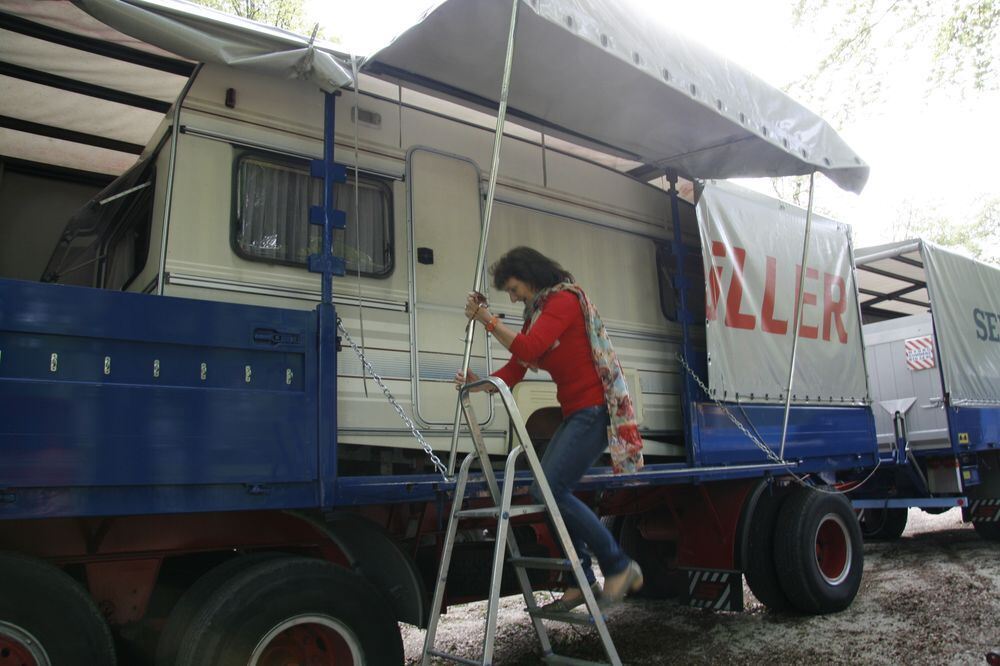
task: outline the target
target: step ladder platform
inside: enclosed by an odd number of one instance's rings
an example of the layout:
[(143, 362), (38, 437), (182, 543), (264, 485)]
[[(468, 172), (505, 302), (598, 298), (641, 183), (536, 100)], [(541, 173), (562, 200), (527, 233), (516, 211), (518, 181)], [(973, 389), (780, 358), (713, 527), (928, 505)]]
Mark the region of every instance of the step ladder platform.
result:
[[(456, 663), (465, 664), (473, 666), (482, 666), (481, 660), (475, 660), (435, 650), (427, 650), (427, 654), (432, 656), (451, 661)], [(557, 663), (567, 663), (565, 662), (554, 662)]]
[(559, 664), (571, 666), (608, 666), (608, 662), (598, 662), (576, 658), (564, 655), (552, 654), (543, 656), (542, 661), (547, 664)]
[(560, 622), (570, 624), (589, 626), (594, 624), (594, 618), (590, 613), (569, 611), (547, 611), (540, 609), (527, 609), (528, 614), (536, 618)]
[[(456, 516), (461, 519), (474, 518), (499, 518), (501, 513), (500, 507), (490, 507), (457, 511)], [(545, 505), (541, 504), (512, 505), (507, 511), (508, 517), (511, 517), (542, 513), (546, 511)]]
[(524, 557), (519, 557), (515, 558), (509, 558), (508, 562), (513, 566), (528, 569), (554, 570), (565, 571), (572, 571), (572, 566), (571, 561), (567, 558)]

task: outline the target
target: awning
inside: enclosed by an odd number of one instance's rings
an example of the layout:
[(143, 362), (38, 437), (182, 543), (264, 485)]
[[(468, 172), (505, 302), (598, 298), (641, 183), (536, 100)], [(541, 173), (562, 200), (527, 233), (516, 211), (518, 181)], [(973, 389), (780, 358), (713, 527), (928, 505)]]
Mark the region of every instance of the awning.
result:
[[(845, 190), (861, 192), (870, 169), (824, 120), (739, 66), (692, 41), (656, 25), (615, 2), (596, 0), (521, 0), (508, 112), (515, 119), (572, 141), (584, 143), (645, 164), (648, 170), (669, 168), (694, 178), (766, 177), (823, 173)], [(447, 0), (369, 59), (364, 68), (486, 107), (495, 106), (499, 93), (511, 4), (503, 0)]]

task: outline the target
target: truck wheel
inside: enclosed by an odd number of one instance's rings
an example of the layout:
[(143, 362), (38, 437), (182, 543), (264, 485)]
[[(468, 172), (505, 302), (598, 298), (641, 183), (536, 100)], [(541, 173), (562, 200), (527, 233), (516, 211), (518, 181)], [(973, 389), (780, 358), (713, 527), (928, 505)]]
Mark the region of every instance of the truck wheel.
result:
[(863, 570), (863, 547), (860, 527), (848, 500), (842, 495), (799, 487), (785, 501), (779, 512), (775, 535), (775, 562), (780, 575), (781, 586), (792, 605), (800, 611), (811, 614), (824, 614), (843, 610), (851, 604), (860, 586)]
[(908, 510), (904, 508), (886, 508), (864, 509), (859, 519), (861, 531), (865, 541), (892, 541), (900, 538), (906, 526), (908, 515)]
[(197, 579), (191, 587), (187, 589), (174, 606), (157, 643), (155, 662), (156, 666), (174, 666), (182, 638), (190, 625), (191, 621), (209, 598), (222, 584), (241, 572), (260, 563), (282, 557), (287, 557), (287, 554), (275, 552), (260, 552), (234, 557), (214, 567)]
[(1000, 523), (996, 522), (973, 522), (974, 529), (981, 538), (991, 541), (1000, 541)]
[(181, 666), (272, 666), (294, 663), (325, 665), (399, 664), (405, 660), (398, 626), (388, 604), (376, 588), (359, 576), (343, 568), (321, 560), (289, 556), (257, 564), (230, 578), (210, 595), (182, 638), (176, 665)]
[(745, 575), (747, 583), (755, 597), (769, 609), (773, 611), (786, 611), (793, 608), (780, 583), (774, 555), (775, 531), (778, 517), (785, 495), (765, 491), (759, 497), (752, 514), (744, 562)]
[(0, 664), (10, 664), (37, 666), (112, 666), (115, 662), (115, 651), (109, 628), (97, 606), (83, 587), (63, 571), (43, 561), (13, 553), (0, 553)]

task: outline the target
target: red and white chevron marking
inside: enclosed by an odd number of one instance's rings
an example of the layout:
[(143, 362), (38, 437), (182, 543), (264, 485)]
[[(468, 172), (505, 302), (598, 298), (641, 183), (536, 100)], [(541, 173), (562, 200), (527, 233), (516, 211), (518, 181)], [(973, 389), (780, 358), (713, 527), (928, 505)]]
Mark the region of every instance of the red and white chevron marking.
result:
[(934, 368), (935, 362), (934, 341), (933, 336), (922, 336), (924, 337), (913, 338), (905, 340), (904, 344), (907, 366), (912, 370), (916, 371)]
[(1000, 499), (986, 499), (984, 500), (973, 500), (970, 505), (969, 511), (972, 522), (1000, 522)]

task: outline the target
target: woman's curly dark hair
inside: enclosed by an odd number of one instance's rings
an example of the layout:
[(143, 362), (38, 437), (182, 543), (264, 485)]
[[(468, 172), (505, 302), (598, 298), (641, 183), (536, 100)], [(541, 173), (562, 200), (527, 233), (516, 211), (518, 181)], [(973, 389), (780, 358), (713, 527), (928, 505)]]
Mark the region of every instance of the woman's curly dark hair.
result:
[(490, 267), (490, 271), (493, 276), (493, 284), (495, 288), (502, 291), (508, 280), (512, 277), (527, 283), (537, 292), (565, 281), (574, 281), (573, 276), (556, 262), (537, 251), (525, 246), (512, 248)]

